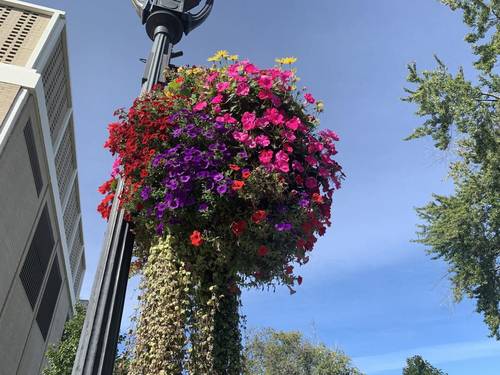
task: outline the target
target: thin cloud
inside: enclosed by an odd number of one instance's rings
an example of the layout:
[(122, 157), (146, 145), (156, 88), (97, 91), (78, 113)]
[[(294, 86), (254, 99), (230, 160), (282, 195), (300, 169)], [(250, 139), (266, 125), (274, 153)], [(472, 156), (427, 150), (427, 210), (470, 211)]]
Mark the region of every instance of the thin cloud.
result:
[(359, 357), (353, 359), (355, 364), (364, 371), (371, 374), (383, 371), (402, 369), (405, 366), (406, 358), (416, 355), (420, 355), (433, 364), (437, 364), (465, 360), (491, 357), (500, 355), (500, 342), (491, 341), (482, 341), (464, 342), (416, 348), (408, 350), (393, 352), (379, 355)]

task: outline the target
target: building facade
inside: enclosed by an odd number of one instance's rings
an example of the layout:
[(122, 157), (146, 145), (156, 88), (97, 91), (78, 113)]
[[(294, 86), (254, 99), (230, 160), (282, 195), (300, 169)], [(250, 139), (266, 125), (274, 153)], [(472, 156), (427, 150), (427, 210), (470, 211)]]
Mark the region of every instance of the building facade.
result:
[(85, 261), (78, 181), (71, 93), (69, 77), (65, 16), (63, 12), (13, 0), (0, 0), (0, 375), (31, 375), (40, 373), (45, 364), (44, 353), (48, 345), (60, 339), (65, 321), (72, 315), (78, 297), (85, 268)]

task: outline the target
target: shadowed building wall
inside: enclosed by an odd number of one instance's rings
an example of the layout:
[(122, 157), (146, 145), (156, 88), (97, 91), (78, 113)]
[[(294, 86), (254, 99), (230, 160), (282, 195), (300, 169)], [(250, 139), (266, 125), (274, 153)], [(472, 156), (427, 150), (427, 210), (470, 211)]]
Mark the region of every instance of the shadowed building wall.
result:
[(65, 321), (71, 316), (78, 297), (85, 268), (84, 245), (81, 216), (66, 38), (65, 17), (63, 12), (13, 0), (0, 0), (0, 375), (31, 375), (40, 373), (45, 363), (44, 353), (48, 345), (60, 339)]

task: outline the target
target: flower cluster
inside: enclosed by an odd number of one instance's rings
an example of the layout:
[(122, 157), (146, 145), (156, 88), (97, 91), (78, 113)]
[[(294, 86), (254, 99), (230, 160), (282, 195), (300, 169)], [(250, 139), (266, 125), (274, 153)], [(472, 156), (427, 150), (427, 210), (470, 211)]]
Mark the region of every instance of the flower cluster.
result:
[(236, 56), (220, 51), (209, 60), (215, 62), (211, 68), (183, 67), (167, 72), (169, 83), (137, 99), (129, 110), (118, 112), (119, 121), (109, 126), (110, 136), (105, 146), (117, 157), (111, 177), (99, 190), (106, 195), (99, 208), (104, 217), (108, 215), (115, 191), (118, 174), (124, 179), (125, 189), (120, 197), (121, 203), (146, 241), (154, 234), (158, 236), (169, 234), (178, 239), (177, 252), (191, 264), (204, 267), (196, 258), (201, 253), (211, 251), (227, 263), (228, 272), (250, 283), (264, 283), (278, 279), (289, 285), (302, 282), (302, 278), (294, 275), (293, 262), (305, 263), (318, 235), (323, 235), (330, 221), (333, 192), (339, 188), (343, 173), (335, 160), (337, 135), (331, 130), (316, 131), (318, 122), (309, 109), (322, 110), (323, 105), (310, 94), (296, 88), (297, 77), (294, 70), (284, 67), (296, 60), (291, 58), (277, 60), (278, 65), (269, 69), (260, 69), (248, 61), (238, 61)]

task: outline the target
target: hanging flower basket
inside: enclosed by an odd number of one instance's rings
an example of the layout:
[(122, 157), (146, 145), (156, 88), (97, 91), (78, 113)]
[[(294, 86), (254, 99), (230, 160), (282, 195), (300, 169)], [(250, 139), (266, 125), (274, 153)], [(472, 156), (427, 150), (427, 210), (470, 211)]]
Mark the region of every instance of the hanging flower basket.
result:
[(237, 295), (241, 286), (258, 286), (277, 282), (290, 286), (302, 283), (302, 278), (295, 273), (294, 265), (305, 264), (318, 236), (323, 235), (330, 222), (333, 193), (339, 188), (343, 173), (335, 159), (337, 135), (331, 130), (318, 130), (319, 124), (315, 114), (322, 111), (323, 105), (310, 94), (296, 88), (298, 77), (289, 66), (295, 59), (289, 58), (277, 60), (278, 65), (269, 69), (260, 69), (248, 61), (241, 61), (222, 50), (210, 59), (214, 63), (210, 68), (182, 67), (167, 72), (168, 85), (155, 87), (153, 91), (137, 98), (129, 111), (117, 111), (119, 121), (109, 126), (110, 137), (105, 145), (116, 157), (111, 179), (101, 186), (100, 191), (106, 195), (98, 209), (105, 218), (109, 215), (118, 176), (123, 179), (125, 187), (120, 200), (129, 220), (134, 221), (136, 234), (135, 265), (140, 267), (147, 262), (150, 249), (161, 239), (168, 238), (173, 256), (184, 265), (183, 269), (207, 287), (216, 284), (220, 294)]

